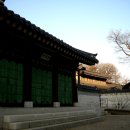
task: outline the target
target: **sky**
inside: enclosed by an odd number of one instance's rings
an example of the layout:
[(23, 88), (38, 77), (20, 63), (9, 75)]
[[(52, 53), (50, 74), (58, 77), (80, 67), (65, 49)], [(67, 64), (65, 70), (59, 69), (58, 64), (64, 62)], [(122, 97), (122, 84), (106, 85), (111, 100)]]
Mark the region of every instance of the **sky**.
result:
[(130, 11), (130, 0), (6, 0), (5, 5), (8, 9), (14, 11), (14, 12), (37, 26), (61, 40), (74, 47), (90, 53), (98, 53), (97, 58), (99, 61), (99, 63), (111, 63), (115, 65), (117, 69), (121, 72), (122, 76), (130, 79), (130, 68), (128, 64), (120, 64), (119, 54), (115, 52), (115, 44), (110, 42), (107, 38), (109, 34), (112, 30), (116, 30), (120, 29), (124, 31), (130, 31), (130, 19), (129, 15)]

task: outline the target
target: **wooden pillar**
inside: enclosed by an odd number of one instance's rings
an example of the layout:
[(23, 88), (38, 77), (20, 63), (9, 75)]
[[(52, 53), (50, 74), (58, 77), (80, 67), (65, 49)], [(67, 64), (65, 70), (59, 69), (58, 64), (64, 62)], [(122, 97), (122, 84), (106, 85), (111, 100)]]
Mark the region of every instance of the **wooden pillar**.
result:
[(56, 107), (60, 107), (60, 103), (58, 99), (58, 67), (55, 57), (53, 60), (52, 76), (52, 92), (53, 102), (53, 106)]
[(33, 105), (31, 96), (32, 82), (32, 62), (30, 52), (28, 48), (26, 51), (26, 52), (24, 60), (24, 76), (23, 81), (24, 79), (23, 83), (24, 81), (23, 90), (23, 96), (24, 106), (27, 107), (33, 107)]
[(80, 85), (80, 70), (78, 68), (78, 85)]
[(76, 72), (77, 71), (73, 70), (72, 75), (72, 98), (74, 106), (78, 103), (78, 95), (76, 83)]

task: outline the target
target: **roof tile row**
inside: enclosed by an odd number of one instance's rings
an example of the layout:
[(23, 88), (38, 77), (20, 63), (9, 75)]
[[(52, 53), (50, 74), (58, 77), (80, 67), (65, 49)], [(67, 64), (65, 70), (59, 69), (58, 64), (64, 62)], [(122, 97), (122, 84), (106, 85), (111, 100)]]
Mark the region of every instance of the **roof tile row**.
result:
[(9, 10), (4, 6), (0, 6), (0, 22), (2, 21), (6, 21), (6, 24), (15, 28), (19, 31), (23, 32), (31, 37), (31, 39), (34, 39), (40, 42), (42, 42), (49, 41), (46, 43), (50, 46), (53, 46), (54, 50), (56, 48), (63, 53), (65, 53), (74, 58), (80, 62), (85, 63), (91, 65), (92, 65), (99, 62), (98, 61), (96, 58), (97, 54), (94, 54), (86, 52), (83, 51), (75, 48), (66, 43), (50, 34), (47, 32), (38, 27), (34, 24), (33, 24), (29, 21), (24, 18), (20, 17), (20, 15), (14, 13), (13, 11)]

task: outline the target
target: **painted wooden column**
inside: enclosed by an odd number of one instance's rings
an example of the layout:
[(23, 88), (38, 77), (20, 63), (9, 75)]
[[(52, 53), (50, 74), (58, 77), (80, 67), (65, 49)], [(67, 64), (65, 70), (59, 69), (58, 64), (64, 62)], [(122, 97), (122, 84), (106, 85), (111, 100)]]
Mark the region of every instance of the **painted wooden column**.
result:
[(80, 85), (80, 70), (79, 69), (77, 70), (78, 74), (77, 72), (78, 76), (78, 85)]
[(76, 69), (74, 69), (72, 73), (72, 93), (73, 97), (72, 98), (74, 107), (75, 106), (79, 105), (78, 104), (78, 95), (76, 81)]
[(24, 107), (33, 107), (33, 104), (31, 96), (32, 82), (32, 62), (31, 55), (29, 47), (28, 48), (25, 53), (24, 64), (24, 76), (23, 81), (24, 79), (23, 83), (24, 81), (23, 90), (23, 95)]
[(56, 61), (57, 57), (56, 56), (53, 58), (53, 62), (52, 75), (52, 92), (53, 102), (53, 106), (56, 107), (60, 107), (60, 103), (58, 99), (58, 67), (57, 63), (59, 62)]

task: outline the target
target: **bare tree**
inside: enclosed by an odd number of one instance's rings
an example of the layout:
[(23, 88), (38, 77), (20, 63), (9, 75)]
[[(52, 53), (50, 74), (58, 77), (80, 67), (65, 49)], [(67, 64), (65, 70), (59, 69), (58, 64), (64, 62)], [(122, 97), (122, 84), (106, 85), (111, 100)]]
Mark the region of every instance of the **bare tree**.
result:
[(110, 41), (115, 43), (116, 51), (119, 52), (123, 52), (125, 54), (124, 57), (122, 57), (120, 56), (121, 59), (123, 59), (123, 62), (127, 62), (127, 64), (129, 60), (130, 62), (130, 32), (124, 32), (124, 34), (121, 30), (117, 30), (115, 31), (111, 31), (109, 35), (108, 36), (108, 40), (110, 40)]
[(109, 81), (110, 81), (114, 83), (119, 83), (119, 78), (121, 77), (120, 74), (117, 69), (113, 64), (109, 63), (99, 63), (101, 64), (97, 64), (96, 68), (96, 72), (100, 74), (108, 77)]
[(120, 82), (123, 86), (124, 85), (130, 82), (130, 78), (129, 80), (128, 77), (124, 77), (123, 79), (122, 77)]
[[(127, 109), (130, 105), (130, 97), (129, 93), (130, 95), (129, 91), (128, 93), (114, 93), (110, 94), (110, 96), (108, 100), (110, 101), (108, 102), (111, 102), (114, 108), (119, 109)], [(108, 106), (109, 108), (109, 105)]]
[(92, 72), (96, 72), (96, 66), (94, 65), (91, 66), (87, 65), (86, 68), (87, 71)]

